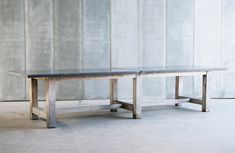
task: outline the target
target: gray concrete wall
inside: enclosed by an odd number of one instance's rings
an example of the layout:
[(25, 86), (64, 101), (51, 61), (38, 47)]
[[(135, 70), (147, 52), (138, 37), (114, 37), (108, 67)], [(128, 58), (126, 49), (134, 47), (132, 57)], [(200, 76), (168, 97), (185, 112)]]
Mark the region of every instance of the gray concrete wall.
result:
[[(54, 0), (54, 32), (55, 40), (54, 38), (55, 52), (54, 59), (55, 65), (55, 69), (75, 69), (82, 68), (82, 54), (83, 46), (82, 11), (82, 0)], [(59, 99), (81, 99), (83, 95), (83, 81), (73, 80), (68, 81), (64, 81), (59, 83), (57, 95)]]
[[(194, 28), (194, 65), (211, 66), (218, 66), (218, 68), (221, 64), (221, 42), (220, 44), (221, 38), (221, 0), (196, 0), (195, 3), (195, 18), (194, 23), (195, 21)], [(221, 94), (222, 90), (220, 86), (221, 84), (221, 73), (216, 73), (212, 72), (210, 76), (209, 81), (210, 94), (216, 96), (222, 96)], [(197, 96), (201, 94), (201, 85), (200, 83), (202, 79), (201, 77), (195, 77), (194, 80), (194, 94)]]
[[(26, 60), (26, 70), (31, 70), (36, 69), (34, 70), (47, 69), (54, 69), (55, 65), (54, 60), (54, 31), (53, 8), (53, 0), (25, 0), (25, 42), (26, 48), (25, 52)], [(42, 97), (44, 96), (44, 82), (39, 81), (39, 96)], [(27, 89), (26, 92), (28, 96), (28, 82), (26, 82)], [(24, 92), (26, 91), (21, 91)]]
[[(105, 67), (110, 68), (110, 28), (111, 30), (110, 23), (110, 0), (84, 0), (83, 3), (83, 35), (84, 33), (83, 42), (84, 47), (83, 52), (83, 68), (103, 68)], [(89, 80), (85, 81), (84, 88), (84, 99), (97, 98), (108, 97), (109, 93), (109, 82), (106, 80), (97, 80), (95, 81)]]
[(234, 68), (235, 62), (235, 19), (234, 21), (235, 15), (234, 11), (235, 9), (235, 1), (233, 0), (223, 0), (222, 3), (222, 34), (221, 38), (222, 40), (221, 46), (222, 44), (221, 53), (221, 65), (228, 68), (230, 70), (225, 72), (224, 72), (222, 76), (222, 83), (221, 81), (222, 88), (221, 86), (222, 91), (221, 92), (222, 96), (229, 97), (234, 97), (235, 93), (235, 81), (233, 81), (235, 74), (235, 66)]
[[(131, 67), (138, 66), (139, 59), (138, 40), (138, 1), (134, 0), (111, 0), (111, 51), (112, 55), (111, 60), (112, 67)], [(132, 92), (132, 80), (126, 79), (121, 79), (119, 85), (119, 97), (122, 98), (131, 98)]]
[(8, 73), (9, 70), (18, 70), (25, 71), (25, 43), (24, 12), (24, 4), (23, 0), (1, 0), (0, 3), (0, 99), (2, 100), (11, 99), (15, 99), (19, 100), (21, 99), (25, 99), (25, 79), (10, 75)]
[[(140, 66), (166, 66), (166, 0), (140, 0), (139, 7), (139, 53), (140, 58), (139, 63)], [(166, 78), (143, 78), (143, 96), (151, 99), (156, 97), (160, 97), (165, 98), (166, 94)], [(155, 86), (152, 85), (155, 84)]]
[[(154, 66), (196, 65), (223, 66), (230, 69), (222, 73), (212, 73), (210, 78), (211, 94), (214, 97), (235, 97), (235, 85), (233, 79), (235, 76), (235, 56), (234, 52), (235, 48), (234, 40), (235, 32), (235, 4), (234, 0), (39, 0), (0, 0), (0, 100), (20, 100), (27, 99), (28, 95), (28, 84), (25, 79), (9, 75), (7, 72), (11, 70), (50, 69), (111, 67)], [(100, 99), (109, 97), (109, 81), (67, 81), (60, 83), (57, 93), (59, 99), (92, 99), (96, 98)], [(174, 78), (152, 78), (143, 80), (143, 95), (145, 99), (149, 99), (170, 97), (174, 97)], [(186, 77), (184, 85), (184, 94), (198, 96), (201, 92), (200, 78), (196, 77)], [(131, 98), (131, 80), (120, 80), (119, 94), (121, 98)], [(40, 82), (40, 97), (44, 96), (43, 82)]]
[[(166, 58), (166, 62), (167, 66), (173, 66), (182, 65), (187, 66), (187, 65), (191, 66), (195, 63), (193, 63), (194, 53), (193, 45), (194, 41), (194, 6), (194, 0), (167, 0), (167, 14), (166, 18), (167, 22), (166, 29), (167, 27), (166, 36), (166, 41), (167, 45), (166, 50)], [(193, 78), (191, 77), (185, 77), (183, 81), (184, 81), (183, 86), (185, 89), (182, 94), (187, 95), (192, 95), (193, 93)], [(167, 96), (170, 97), (174, 97), (174, 94), (175, 78), (167, 78)]]

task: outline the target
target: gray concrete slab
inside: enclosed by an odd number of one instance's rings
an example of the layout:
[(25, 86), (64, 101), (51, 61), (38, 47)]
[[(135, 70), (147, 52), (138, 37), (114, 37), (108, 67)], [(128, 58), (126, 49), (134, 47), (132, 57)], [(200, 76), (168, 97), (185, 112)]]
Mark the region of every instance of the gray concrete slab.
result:
[[(221, 58), (220, 56), (221, 52), (220, 47), (221, 26), (221, 0), (208, 0), (206, 1), (202, 0), (199, 0), (195, 1), (195, 28), (194, 33), (195, 33), (194, 37), (195, 41), (194, 46), (194, 65), (199, 65), (216, 66), (220, 67), (221, 65)], [(221, 73), (216, 72), (218, 73), (212, 73), (210, 79), (209, 77), (209, 82), (210, 88), (209, 86), (211, 96), (215, 97), (220, 95)], [(195, 89), (194, 94), (197, 96), (201, 95), (201, 82), (202, 78), (200, 77), (195, 77), (194, 85)]]
[[(219, 65), (223, 67), (227, 67), (228, 71), (220, 74), (214, 73), (212, 81), (209, 81), (212, 86), (212, 96), (229, 97), (234, 97), (235, 85), (233, 80), (235, 72), (234, 69), (234, 34), (235, 32), (234, 27), (235, 5), (233, 0), (144, 0), (85, 0), (82, 5), (80, 0), (2, 0), (0, 3), (1, 8), (0, 12), (0, 54), (0, 100), (25, 99), (28, 95), (28, 87), (25, 95), (25, 79), (11, 76), (6, 80), (6, 72), (12, 69), (22, 70), (27, 69), (50, 69), (57, 68), (78, 67), (82, 66), (86, 68), (91, 67), (126, 67), (156, 65), (164, 65), (164, 61), (167, 65)], [(65, 98), (108, 98), (108, 81), (87, 81), (84, 90), (79, 82), (75, 81), (68, 86), (66, 82), (59, 85), (58, 97), (62, 99)], [(144, 96), (147, 98), (155, 98), (168, 96), (173, 98), (174, 92), (174, 83), (173, 79), (169, 79), (165, 85), (165, 79), (144, 79)], [(185, 90), (184, 94), (200, 95), (200, 78), (186, 78)], [(123, 98), (131, 98), (131, 85), (130, 81), (122, 80), (121, 83), (120, 96)], [(40, 82), (40, 97), (44, 96), (44, 88)], [(149, 84), (158, 84), (159, 86), (155, 88), (149, 88)], [(85, 97), (83, 97), (81, 90), (85, 91)]]
[(223, 19), (222, 26), (222, 52), (221, 56), (222, 60), (222, 64), (223, 66), (228, 68), (228, 71), (224, 72), (224, 74), (222, 78), (222, 94), (227, 97), (230, 97), (234, 95), (235, 91), (235, 83), (233, 80), (235, 72), (235, 66), (234, 68), (235, 62), (235, 51), (234, 53), (235, 46), (235, 42), (233, 41), (235, 38), (235, 23), (234, 19), (235, 15), (234, 11), (235, 9), (235, 1), (231, 0), (223, 0), (222, 3), (222, 21)]
[[(110, 21), (110, 0), (87, 0), (83, 2), (83, 28), (84, 38), (83, 43), (84, 47), (83, 54), (83, 68), (110, 68), (110, 28), (111, 30)], [(90, 81), (84, 81), (84, 98), (88, 99), (93, 98), (105, 98), (109, 96), (109, 81), (102, 80), (94, 81), (88, 80)]]
[[(25, 35), (24, 28), (24, 0), (2, 0), (0, 3), (0, 100), (4, 100), (25, 99), (25, 78), (21, 78), (11, 75), (7, 72), (15, 70), (25, 71), (25, 44), (24, 33)], [(15, 88), (19, 86), (21, 88)]]
[[(235, 105), (234, 100), (213, 100), (212, 105), (211, 112), (205, 113), (201, 112), (200, 107), (192, 104), (183, 104), (182, 107), (175, 107), (171, 105), (165, 105), (146, 108), (144, 110), (142, 119), (134, 120), (130, 118), (131, 113), (127, 111), (119, 111), (118, 113), (104, 112), (74, 113), (63, 115), (58, 115), (58, 128), (48, 130), (45, 126), (45, 121), (41, 120), (33, 121), (29, 120), (28, 107), (28, 103), (0, 103), (0, 144), (1, 152), (8, 153), (16, 152), (31, 153), (33, 152), (38, 153), (44, 152), (59, 153), (88, 153), (92, 152), (101, 153), (107, 152), (120, 153), (154, 153), (158, 152), (165, 153), (235, 153), (235, 126), (234, 121), (235, 115), (234, 111)], [(78, 106), (80, 102), (70, 102), (57, 102), (58, 108), (63, 107)], [(81, 104), (92, 103), (83, 101)]]
[[(167, 39), (167, 43), (166, 47), (167, 51), (166, 55), (167, 57), (167, 66), (175, 66), (179, 65), (188, 66), (192, 66), (194, 63), (194, 54), (193, 45), (194, 41), (193, 37), (193, 33), (194, 13), (194, 0), (168, 0), (167, 3), (167, 24), (166, 26), (167, 30), (166, 35)], [(184, 77), (184, 83), (183, 87), (184, 89), (183, 94), (186, 95), (192, 95), (193, 93), (193, 78), (191, 77)], [(171, 78), (167, 79), (167, 97), (174, 97), (174, 90), (175, 78)]]
[[(111, 0), (111, 21), (112, 19), (111, 26), (111, 52), (112, 50), (111, 63), (112, 67), (134, 67), (138, 66), (139, 57), (138, 38), (138, 10), (139, 8), (138, 1), (134, 0)], [(123, 99), (130, 99), (132, 94), (132, 83), (130, 80), (122, 79), (119, 84), (119, 97)]]
[[(53, 11), (53, 0), (26, 0), (25, 3), (25, 10), (26, 14), (25, 18), (26, 40), (26, 70), (32, 70), (49, 69), (53, 70), (54, 68), (54, 38)], [(39, 95), (40, 97), (44, 97), (44, 82), (40, 82), (39, 85)], [(28, 88), (28, 84), (26, 84), (27, 86)], [(28, 89), (27, 92), (28, 94)]]
[[(82, 0), (54, 0), (54, 17), (55, 45), (55, 69), (77, 69), (82, 68), (82, 49), (83, 43), (82, 38), (83, 40), (82, 13)], [(62, 82), (58, 85), (58, 89), (57, 94), (58, 99), (81, 99), (83, 96), (83, 81), (71, 80), (73, 81), (66, 81)]]
[[(140, 51), (139, 58), (139, 65), (144, 66), (157, 67), (166, 66), (166, 0), (140, 0), (139, 7), (139, 53)], [(165, 78), (144, 78), (143, 81), (143, 97), (146, 98), (161, 97), (165, 97), (166, 89), (166, 85)], [(157, 86), (153, 86), (154, 83)]]

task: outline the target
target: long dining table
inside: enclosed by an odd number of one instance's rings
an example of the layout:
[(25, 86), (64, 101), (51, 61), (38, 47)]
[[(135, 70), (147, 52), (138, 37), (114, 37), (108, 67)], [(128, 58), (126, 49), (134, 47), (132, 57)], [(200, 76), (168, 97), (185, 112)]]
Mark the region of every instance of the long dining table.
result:
[[(187, 99), (187, 102), (200, 105), (202, 106), (202, 112), (209, 111), (210, 105), (208, 91), (208, 74), (213, 71), (217, 71), (226, 70), (223, 68), (203, 67), (197, 66), (176, 66), (170, 67), (143, 67), (121, 68), (114, 68), (78, 69), (56, 70), (33, 70), (24, 72), (20, 72), (20, 74), (24, 74), (30, 81), (30, 119), (36, 120), (40, 117), (46, 120), (47, 126), (48, 128), (52, 128), (56, 127), (56, 90), (58, 82), (65, 80), (109, 80), (110, 82), (110, 104), (106, 105), (84, 106), (76, 108), (69, 110), (67, 108), (61, 111), (76, 112), (88, 111), (101, 110), (109, 110), (112, 112), (117, 112), (119, 108), (125, 109), (131, 111), (134, 119), (141, 118), (142, 107), (141, 103), (143, 102), (142, 97), (142, 82), (143, 78), (152, 77), (175, 77), (175, 99)], [(200, 98), (197, 98), (181, 95), (183, 79), (184, 76), (202, 76), (202, 80), (201, 84), (202, 86), (202, 94)], [(132, 82), (132, 102), (128, 102), (122, 101), (118, 98), (118, 80), (122, 78), (129, 78)], [(46, 104), (45, 108), (39, 107), (38, 102), (38, 83), (39, 79), (45, 81), (45, 98)], [(175, 106), (180, 106), (181, 104), (178, 100), (175, 104)], [(19, 72), (10, 72), (14, 74), (19, 74)], [(152, 84), (152, 86), (156, 86), (156, 84)]]

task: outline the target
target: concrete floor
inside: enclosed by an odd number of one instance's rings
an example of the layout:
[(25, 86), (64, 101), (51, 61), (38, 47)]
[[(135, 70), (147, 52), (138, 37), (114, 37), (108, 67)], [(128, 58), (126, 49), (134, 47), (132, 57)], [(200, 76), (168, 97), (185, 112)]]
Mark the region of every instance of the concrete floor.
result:
[[(117, 113), (103, 112), (77, 113), (72, 113), (64, 115), (58, 115), (58, 127), (54, 129), (49, 129), (45, 128), (45, 121), (41, 120), (33, 121), (29, 120), (28, 115), (28, 103), (0, 103), (0, 153), (39, 153), (43, 152), (56, 153), (93, 153), (91, 152), (100, 153), (168, 153), (235, 153), (235, 100), (213, 100), (211, 107), (211, 112), (207, 113), (202, 113), (199, 106), (190, 104), (184, 104), (179, 108), (169, 105), (149, 107), (144, 109), (143, 118), (138, 120), (131, 119), (131, 115), (128, 111), (122, 110)], [(61, 107), (65, 105), (71, 105), (71, 102), (57, 102), (57, 106)]]

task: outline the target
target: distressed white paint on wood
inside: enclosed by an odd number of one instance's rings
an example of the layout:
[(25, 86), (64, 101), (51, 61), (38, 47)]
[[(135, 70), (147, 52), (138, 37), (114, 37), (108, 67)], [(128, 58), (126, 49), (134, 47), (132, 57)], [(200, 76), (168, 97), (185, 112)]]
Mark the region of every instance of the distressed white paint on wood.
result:
[[(220, 48), (221, 42), (220, 44), (221, 28), (221, 0), (196, 0), (195, 3), (195, 31), (194, 58), (194, 64), (196, 65), (203, 66), (220, 67)], [(210, 87), (210, 92), (211, 96), (215, 97), (219, 97), (220, 87), (220, 73), (218, 72), (212, 72), (208, 80), (208, 84)], [(195, 82), (194, 80), (195, 88), (195, 96), (199, 96), (202, 92), (201, 88), (202, 77), (195, 77)]]
[[(189, 66), (194, 64), (193, 61), (193, 34), (194, 12), (194, 0), (167, 0), (167, 36), (166, 34), (167, 40), (167, 66), (173, 66), (182, 65)], [(181, 92), (185, 95), (192, 95), (193, 93), (193, 78), (191, 77), (184, 77), (183, 80), (184, 81), (183, 92)], [(171, 79), (167, 79), (167, 96), (173, 98), (174, 96), (174, 90), (175, 78), (169, 78)]]
[(229, 70), (223, 73), (222, 82), (222, 95), (226, 97), (235, 97), (235, 83), (234, 79), (235, 73), (235, 28), (235, 1), (233, 0), (223, 0), (222, 3), (222, 52), (221, 57), (223, 61), (222, 60), (222, 65), (227, 68)]
[[(111, 26), (111, 45), (112, 57), (111, 59), (112, 63), (112, 67), (131, 67), (138, 66), (138, 11), (138, 1), (134, 0), (111, 0), (111, 21), (112, 19)], [(127, 99), (132, 99), (132, 80), (121, 79), (119, 82), (119, 98), (124, 99), (129, 98)]]
[[(26, 17), (26, 51), (26, 69), (28, 70), (49, 69), (54, 69), (54, 43), (53, 38), (54, 40), (53, 33), (53, 0), (27, 0), (25, 1)], [(44, 86), (45, 84), (39, 81), (39, 95), (40, 97), (44, 97)]]
[[(166, 0), (140, 0), (139, 7), (140, 7), (139, 12), (139, 29), (140, 33), (139, 37), (140, 39), (139, 43), (140, 55), (140, 60), (139, 62), (140, 66), (157, 66), (161, 67), (166, 65), (166, 42), (166, 35), (165, 31), (166, 27)], [(165, 78), (144, 78), (143, 81), (143, 97), (146, 98), (161, 97), (165, 97), (166, 86), (165, 82)]]
[[(82, 37), (83, 39), (82, 32), (82, 0), (54, 0), (54, 20), (55, 30), (54, 28), (55, 34), (55, 69), (75, 69), (82, 68)], [(57, 90), (58, 99), (81, 99), (83, 94), (83, 81), (73, 80), (63, 81), (58, 84), (58, 92)]]
[(16, 100), (16, 99), (20, 100), (25, 98), (25, 78), (22, 78), (15, 76), (9, 74), (8, 71), (16, 70), (25, 71), (25, 58), (24, 54), (25, 46), (24, 41), (25, 43), (24, 34), (24, 0), (1, 0), (0, 3), (0, 100)]
[[(83, 42), (84, 42), (83, 64), (84, 68), (99, 68), (110, 67), (110, 0), (84, 0), (83, 3), (83, 26), (84, 38)], [(97, 81), (84, 81), (84, 98), (88, 99), (91, 98), (105, 98), (109, 97), (109, 81), (105, 80)]]

